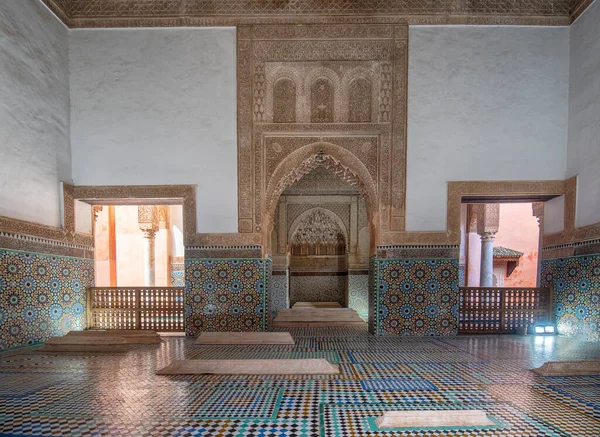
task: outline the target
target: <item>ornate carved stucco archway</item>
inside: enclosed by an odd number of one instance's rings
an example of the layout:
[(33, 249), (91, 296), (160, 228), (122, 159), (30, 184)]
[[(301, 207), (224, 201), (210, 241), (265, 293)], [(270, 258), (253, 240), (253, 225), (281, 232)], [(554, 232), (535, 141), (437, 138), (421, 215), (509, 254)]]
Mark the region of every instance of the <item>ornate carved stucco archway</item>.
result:
[(318, 166), (322, 166), (334, 173), (341, 179), (356, 188), (366, 201), (368, 217), (372, 217), (376, 208), (374, 201), (377, 197), (377, 191), (375, 183), (363, 163), (351, 153), (337, 145), (325, 142), (318, 142), (303, 147), (290, 154), (286, 159), (277, 166), (267, 185), (265, 198), (267, 202), (266, 206), (268, 218), (272, 218), (279, 197), (284, 190)]
[[(395, 235), (404, 230), (405, 216), (406, 156), (406, 120), (408, 40), (408, 28), (405, 22), (382, 25), (326, 26), (314, 25), (292, 26), (239, 26), (238, 31), (238, 227), (240, 241), (259, 241), (266, 248), (276, 204), (283, 190), (318, 165), (323, 165), (357, 188), (364, 198), (368, 210), (372, 251), (385, 233)], [(274, 122), (272, 111), (274, 100), (273, 85), (283, 72), (294, 81), (296, 87), (295, 102), (290, 102), (296, 109), (295, 122)], [(350, 105), (347, 98), (353, 91), (352, 100), (371, 110), (369, 122), (350, 122), (350, 108), (340, 108), (341, 97)], [(322, 79), (332, 86), (323, 88), (324, 95), (313, 94), (309, 75), (315, 83)], [(350, 86), (354, 77), (364, 78), (371, 86), (355, 89)], [(325, 105), (326, 118), (312, 117), (312, 111)]]
[[(284, 191), (318, 166), (324, 167), (355, 188), (364, 199), (371, 236), (371, 245), (374, 249), (376, 243), (377, 231), (376, 220), (378, 216), (377, 205), (377, 187), (364, 164), (356, 156), (339, 146), (325, 142), (317, 142), (303, 147), (290, 154), (276, 168), (267, 185), (265, 192), (265, 233), (271, 232), (274, 222), (274, 216), (279, 198)], [(269, 247), (266, 252), (271, 252)]]

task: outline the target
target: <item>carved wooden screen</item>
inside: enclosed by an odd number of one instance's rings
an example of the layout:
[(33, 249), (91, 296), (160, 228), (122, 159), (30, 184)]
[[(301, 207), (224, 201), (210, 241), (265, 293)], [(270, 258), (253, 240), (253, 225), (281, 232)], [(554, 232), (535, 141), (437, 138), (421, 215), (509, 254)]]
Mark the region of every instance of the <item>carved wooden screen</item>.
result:
[(552, 320), (552, 293), (550, 288), (499, 288), (465, 287), (460, 289), (459, 328), (459, 332), (466, 333), (513, 333), (519, 329), (538, 322), (548, 322)]
[(184, 331), (184, 288), (180, 287), (93, 287), (88, 289), (88, 328), (105, 329), (131, 329), (154, 330), (163, 332), (176, 331)]

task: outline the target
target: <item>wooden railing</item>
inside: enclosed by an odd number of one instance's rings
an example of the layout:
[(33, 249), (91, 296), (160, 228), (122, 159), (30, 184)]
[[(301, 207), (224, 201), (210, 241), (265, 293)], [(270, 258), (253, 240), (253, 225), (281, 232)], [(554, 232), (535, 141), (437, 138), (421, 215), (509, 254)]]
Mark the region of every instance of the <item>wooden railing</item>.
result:
[(513, 333), (537, 322), (552, 322), (552, 289), (546, 288), (494, 288), (472, 287), (460, 287), (459, 323), (459, 333)]
[(87, 289), (87, 316), (88, 328), (105, 329), (132, 329), (153, 330), (162, 332), (177, 331), (184, 331), (184, 288), (180, 287), (92, 287)]

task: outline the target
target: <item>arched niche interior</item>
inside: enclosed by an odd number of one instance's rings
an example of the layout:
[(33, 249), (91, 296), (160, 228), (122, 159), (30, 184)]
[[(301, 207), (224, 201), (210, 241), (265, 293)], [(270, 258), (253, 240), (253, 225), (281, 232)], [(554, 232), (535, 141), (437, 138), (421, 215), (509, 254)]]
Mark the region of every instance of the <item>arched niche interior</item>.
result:
[(314, 81), (311, 86), (311, 123), (332, 123), (334, 120), (334, 108), (335, 92), (333, 84), (328, 78), (321, 77)]
[(296, 85), (292, 79), (286, 77), (282, 77), (276, 81), (273, 87), (273, 123), (296, 123)]
[[(322, 302), (336, 301), (347, 308), (351, 302), (349, 286), (349, 278), (353, 271), (365, 272), (368, 268), (368, 259), (370, 242), (367, 209), (361, 194), (358, 190), (325, 166), (318, 165), (283, 191), (278, 201), (275, 213), (273, 230), (270, 235), (274, 271), (279, 273), (278, 280), (283, 281), (281, 277), (285, 272), (288, 307), (299, 301)], [(369, 290), (361, 290), (365, 295)]]

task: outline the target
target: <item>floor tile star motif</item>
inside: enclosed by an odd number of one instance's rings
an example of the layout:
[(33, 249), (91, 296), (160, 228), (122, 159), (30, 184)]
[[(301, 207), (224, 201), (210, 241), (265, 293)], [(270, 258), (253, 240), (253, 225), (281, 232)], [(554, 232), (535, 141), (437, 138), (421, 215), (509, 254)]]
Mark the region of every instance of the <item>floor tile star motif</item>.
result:
[(439, 389), (428, 380), (420, 378), (387, 378), (389, 379), (371, 380), (360, 381), (364, 390), (369, 391), (384, 391), (388, 390), (411, 391), (436, 391)]
[[(534, 337), (500, 336), (476, 336), (433, 338), (373, 337), (364, 329), (346, 328), (325, 329), (294, 328), (296, 345), (283, 347), (262, 345), (240, 346), (195, 346), (193, 338), (165, 337), (160, 345), (135, 345), (125, 354), (47, 354), (34, 346), (0, 353), (0, 392), (0, 437), (11, 436), (47, 437), (51, 435), (117, 437), (194, 436), (227, 437), (367, 436), (456, 437), (599, 437), (598, 397), (599, 376), (542, 378), (529, 370), (547, 359), (563, 358), (567, 349), (571, 359), (600, 359), (600, 344), (558, 337), (545, 341), (542, 349)], [(166, 377), (154, 373), (174, 359), (226, 357), (233, 358), (323, 357), (339, 363), (340, 375), (182, 375)], [(498, 424), (494, 427), (475, 429), (438, 429), (436, 434), (426, 429), (383, 431), (375, 428), (372, 419), (382, 406), (397, 409), (472, 409), (484, 406)]]

